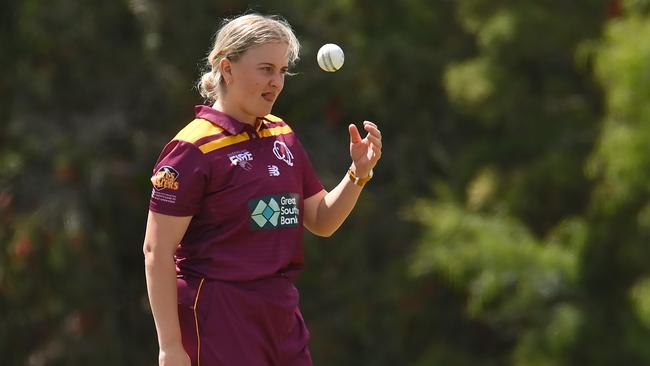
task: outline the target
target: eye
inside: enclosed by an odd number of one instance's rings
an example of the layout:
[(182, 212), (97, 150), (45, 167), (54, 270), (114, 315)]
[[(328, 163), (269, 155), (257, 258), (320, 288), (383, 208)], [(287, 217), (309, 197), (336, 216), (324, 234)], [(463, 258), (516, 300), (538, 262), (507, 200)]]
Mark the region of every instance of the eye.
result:
[(273, 69), (271, 66), (262, 66), (260, 69), (265, 72), (270, 73), (274, 70)]

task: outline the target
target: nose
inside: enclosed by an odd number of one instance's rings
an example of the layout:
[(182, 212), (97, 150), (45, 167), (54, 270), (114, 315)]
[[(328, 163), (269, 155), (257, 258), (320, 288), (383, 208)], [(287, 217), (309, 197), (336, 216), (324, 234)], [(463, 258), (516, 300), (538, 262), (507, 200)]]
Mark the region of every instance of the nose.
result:
[(280, 72), (276, 72), (278, 73), (274, 73), (270, 81), (270, 85), (276, 88), (281, 89), (283, 88), (284, 80), (284, 74)]

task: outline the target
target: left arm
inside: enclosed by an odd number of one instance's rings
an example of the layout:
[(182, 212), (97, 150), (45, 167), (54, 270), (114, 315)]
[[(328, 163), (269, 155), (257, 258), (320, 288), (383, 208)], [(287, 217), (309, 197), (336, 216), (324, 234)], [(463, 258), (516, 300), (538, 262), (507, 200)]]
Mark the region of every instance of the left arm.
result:
[[(304, 226), (313, 233), (320, 236), (331, 236), (340, 226), (350, 213), (355, 205), (363, 187), (353, 183), (347, 174), (332, 191), (328, 192), (324, 190), (304, 200)], [(365, 121), (363, 126), (368, 135), (362, 139), (356, 126), (352, 124), (349, 126), (350, 142), (350, 154), (353, 161), (351, 168), (357, 177), (367, 177), (380, 158), (382, 145), (380, 132), (374, 123)]]

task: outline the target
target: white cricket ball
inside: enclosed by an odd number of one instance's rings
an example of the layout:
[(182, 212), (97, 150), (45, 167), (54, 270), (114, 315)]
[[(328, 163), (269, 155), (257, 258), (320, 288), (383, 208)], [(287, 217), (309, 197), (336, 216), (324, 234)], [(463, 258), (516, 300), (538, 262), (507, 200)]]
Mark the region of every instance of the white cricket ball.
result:
[(317, 60), (320, 67), (325, 71), (330, 72), (334, 72), (340, 69), (344, 62), (344, 52), (338, 45), (329, 43), (322, 46), (319, 50), (317, 56)]

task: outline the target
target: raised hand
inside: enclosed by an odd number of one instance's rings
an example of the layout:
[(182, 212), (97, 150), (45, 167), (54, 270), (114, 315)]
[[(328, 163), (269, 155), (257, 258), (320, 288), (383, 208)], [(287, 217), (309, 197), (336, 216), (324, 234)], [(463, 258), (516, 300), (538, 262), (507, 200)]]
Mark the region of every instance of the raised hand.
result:
[(377, 125), (369, 121), (364, 121), (363, 128), (367, 133), (366, 137), (362, 139), (359, 131), (354, 123), (348, 126), (350, 138), (350, 155), (352, 159), (352, 169), (358, 177), (367, 177), (377, 163), (381, 156), (382, 142), (382, 137)]

